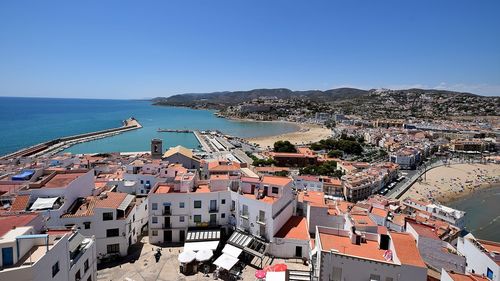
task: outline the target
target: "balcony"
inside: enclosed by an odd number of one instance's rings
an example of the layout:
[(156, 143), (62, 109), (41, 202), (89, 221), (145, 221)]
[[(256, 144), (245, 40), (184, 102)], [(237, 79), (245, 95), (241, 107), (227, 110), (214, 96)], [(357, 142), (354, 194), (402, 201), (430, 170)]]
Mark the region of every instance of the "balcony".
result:
[(172, 215), (172, 211), (170, 210), (163, 210), (162, 215), (164, 216), (168, 216)]
[(248, 220), (249, 218), (249, 214), (247, 213), (241, 213), (240, 216), (244, 219)]
[(256, 221), (256, 223), (263, 225), (266, 225), (265, 218), (257, 218)]
[(163, 229), (168, 229), (172, 228), (172, 224), (170, 223), (163, 223), (162, 226)]
[(219, 211), (218, 208), (210, 208), (209, 211), (209, 213), (217, 213)]

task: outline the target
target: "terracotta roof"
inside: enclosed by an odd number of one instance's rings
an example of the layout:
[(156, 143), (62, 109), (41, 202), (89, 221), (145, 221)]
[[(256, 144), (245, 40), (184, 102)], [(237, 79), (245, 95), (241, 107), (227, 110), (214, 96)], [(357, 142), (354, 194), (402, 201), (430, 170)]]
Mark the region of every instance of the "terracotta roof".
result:
[(319, 191), (308, 191), (306, 192), (302, 191), (298, 193), (298, 201), (301, 202), (310, 202), (308, 203), (312, 206), (319, 207), (326, 207), (324, 196), (324, 193)]
[(84, 175), (86, 173), (80, 172), (77, 172), (73, 173), (58, 173), (54, 176), (41, 187), (46, 188), (58, 188), (65, 187), (73, 181), (79, 177)]
[(378, 208), (374, 207), (371, 209), (371, 213), (377, 216), (385, 218), (388, 216), (388, 211)]
[(189, 158), (193, 158), (193, 153), (191, 150), (179, 145), (177, 146), (172, 148), (165, 152), (163, 156), (165, 158), (167, 158), (177, 153), (181, 154)]
[(463, 274), (451, 272), (447, 272), (450, 277), (451, 277), (453, 281), (489, 281), (491, 280), (483, 276), (481, 276), (474, 274)]
[(285, 186), (291, 183), (293, 179), (286, 177), (268, 176), (264, 176), (262, 179), (262, 183), (265, 184), (279, 186)]
[(25, 195), (17, 195), (10, 209), (11, 212), (25, 211), (28, 206), (30, 197), (29, 193)]
[(101, 199), (102, 198), (98, 197), (96, 202), (95, 207), (100, 208), (109, 208), (114, 209), (118, 208), (128, 194), (127, 193), (115, 192), (106, 192), (106, 197)]
[(433, 239), (438, 240), (440, 240), (439, 236), (438, 236), (434, 227), (429, 226), (417, 223), (408, 222), (418, 235), (424, 237)]
[(377, 226), (377, 225), (368, 215), (356, 214), (350, 214), (350, 216), (353, 220), (355, 225), (358, 226)]
[(18, 215), (0, 216), (0, 237), (1, 237), (11, 230), (16, 227), (19, 227), (26, 226), (38, 216), (38, 214), (32, 213), (28, 214)]
[(479, 239), (476, 240), (487, 250), (487, 251), (491, 253), (493, 252), (500, 253), (500, 243), (492, 241), (483, 240)]
[(212, 175), (210, 176), (210, 180), (229, 180), (229, 175), (225, 174), (221, 174), (223, 175)]
[(174, 191), (174, 189), (173, 185), (169, 184), (159, 184), (159, 185), (155, 191), (154, 193), (159, 194), (170, 193)]
[(385, 259), (384, 256), (385, 250), (379, 249), (379, 245), (377, 241), (367, 240), (366, 239), (366, 243), (362, 243), (358, 245), (352, 243), (350, 237), (320, 232), (319, 236), (320, 236), (321, 245), (322, 249), (326, 251), (335, 250), (342, 254), (363, 258), (386, 262), (390, 262)]
[(306, 240), (310, 239), (309, 233), (307, 225), (307, 221), (305, 217), (292, 216), (275, 235), (275, 237), (282, 238), (291, 239)]
[(265, 198), (259, 199), (257, 200), (254, 194), (243, 194), (243, 196), (249, 199), (251, 199), (262, 202), (269, 204), (272, 204), (278, 200), (278, 198), (267, 196), (263, 197)]
[(410, 265), (418, 267), (422, 267), (427, 268), (418, 250), (415, 239), (408, 233), (401, 233), (391, 232), (390, 235), (394, 245), (396, 251), (396, 255), (402, 264)]

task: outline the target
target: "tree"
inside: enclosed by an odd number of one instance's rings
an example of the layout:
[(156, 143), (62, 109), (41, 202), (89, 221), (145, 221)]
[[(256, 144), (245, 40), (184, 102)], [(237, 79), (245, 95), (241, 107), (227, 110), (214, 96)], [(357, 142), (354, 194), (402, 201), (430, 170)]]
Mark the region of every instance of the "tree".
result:
[(333, 158), (339, 158), (343, 156), (343, 152), (340, 150), (332, 150), (328, 152), (328, 157)]
[(274, 152), (281, 152), (296, 153), (297, 151), (294, 145), (292, 144), (288, 141), (278, 141), (274, 143)]

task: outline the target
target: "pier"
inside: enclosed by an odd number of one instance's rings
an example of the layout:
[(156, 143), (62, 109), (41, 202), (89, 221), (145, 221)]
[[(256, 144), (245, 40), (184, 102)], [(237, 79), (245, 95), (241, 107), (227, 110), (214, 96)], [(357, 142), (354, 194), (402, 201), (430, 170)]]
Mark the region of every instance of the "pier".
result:
[(29, 157), (27, 156), (35, 157), (47, 154), (54, 154), (66, 149), (76, 144), (116, 135), (125, 132), (142, 128), (142, 125), (134, 118), (132, 117), (123, 121), (123, 125), (119, 127), (71, 136), (59, 138), (42, 143), (26, 148), (17, 151), (0, 157), (0, 160), (5, 160), (23, 157)]
[(157, 132), (164, 132), (181, 133), (193, 133), (193, 131), (191, 130), (183, 129), (185, 130), (171, 129), (164, 129), (161, 128), (157, 129)]

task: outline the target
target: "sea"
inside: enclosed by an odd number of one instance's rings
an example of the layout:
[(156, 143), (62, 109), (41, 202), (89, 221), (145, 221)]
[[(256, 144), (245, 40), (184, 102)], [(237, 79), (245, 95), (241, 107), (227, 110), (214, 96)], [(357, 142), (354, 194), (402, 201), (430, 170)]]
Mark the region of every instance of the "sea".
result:
[(127, 152), (147, 151), (150, 149), (150, 140), (154, 138), (162, 139), (164, 148), (180, 145), (190, 148), (197, 148), (199, 144), (193, 134), (157, 132), (158, 128), (174, 129), (209, 130), (217, 129), (226, 134), (241, 137), (256, 137), (286, 133), (298, 130), (298, 126), (288, 123), (236, 121), (216, 117), (212, 110), (198, 110), (180, 107), (156, 106), (149, 101), (143, 100), (70, 99), (48, 98), (32, 98), (0, 97), (0, 155), (10, 153), (25, 147), (60, 137), (90, 132), (122, 126), (122, 121), (130, 117), (136, 118), (144, 128), (73, 146), (66, 151), (74, 153)]
[(499, 242), (500, 242), (500, 185), (476, 191), (457, 200), (447, 203), (446, 205), (466, 212), (465, 221), (466, 230), (472, 233), (477, 238)]
[[(121, 126), (123, 120), (133, 116), (143, 125), (142, 129), (130, 131), (111, 137), (80, 144), (71, 147), (66, 151), (74, 153), (127, 152), (147, 151), (150, 149), (150, 140), (154, 138), (162, 139), (164, 148), (180, 145), (190, 148), (197, 148), (199, 144), (193, 134), (157, 132), (157, 128), (210, 130), (216, 129), (228, 134), (240, 137), (255, 137), (280, 134), (296, 131), (298, 126), (288, 123), (235, 121), (216, 117), (214, 111), (152, 105), (150, 101), (140, 100), (71, 99), (0, 97), (0, 156), (25, 147), (60, 137), (102, 130)], [(500, 242), (500, 209), (498, 203), (500, 199), (500, 188), (496, 187), (477, 192), (448, 204), (449, 206), (466, 211), (466, 228), (479, 238), (492, 240)]]

